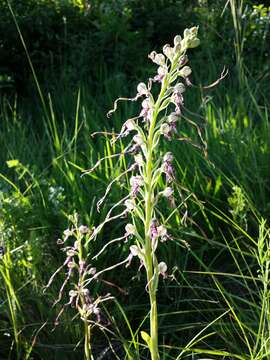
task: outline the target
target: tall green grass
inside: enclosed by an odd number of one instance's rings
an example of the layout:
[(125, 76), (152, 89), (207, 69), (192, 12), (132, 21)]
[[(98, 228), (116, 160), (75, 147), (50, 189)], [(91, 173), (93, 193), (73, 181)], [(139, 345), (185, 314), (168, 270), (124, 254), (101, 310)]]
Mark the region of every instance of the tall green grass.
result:
[[(162, 285), (160, 325), (161, 336), (164, 340), (164, 359), (176, 358), (181, 347), (184, 355), (191, 354), (195, 359), (197, 351), (207, 352), (212, 358), (226, 356), (255, 359), (253, 352), (266, 351), (267, 339), (255, 340), (250, 340), (250, 336), (266, 328), (263, 322), (256, 331), (256, 326), (260, 324), (259, 283), (256, 277), (256, 239), (260, 225), (266, 229), (267, 225), (259, 220), (262, 215), (265, 219), (269, 214), (269, 184), (267, 178), (269, 167), (269, 126), (267, 112), (256, 125), (251, 117), (238, 118), (229, 102), (225, 108), (218, 108), (212, 101), (200, 111), (204, 122), (204, 135), (208, 143), (208, 158), (186, 144), (175, 142), (171, 144), (178, 164), (177, 175), (184, 187), (179, 194), (180, 199), (187, 198), (187, 224), (181, 224), (176, 213), (173, 221), (175, 226), (172, 230), (175, 238), (165, 251), (164, 256), (174, 275)], [(25, 353), (34, 340), (33, 354), (54, 358), (61, 358), (62, 354), (80, 358), (81, 346), (73, 350), (79, 337), (79, 325), (69, 326), (73, 313), (67, 312), (59, 326), (51, 333), (58, 309), (48, 311), (56, 295), (57, 283), (44, 299), (42, 289), (49, 277), (51, 268), (56, 268), (62, 261), (55, 241), (67, 226), (66, 216), (76, 210), (80, 215), (82, 221), (94, 226), (105, 214), (95, 211), (95, 203), (103, 192), (108, 181), (116, 177), (126, 165), (118, 160), (106, 161), (94, 175), (81, 176), (83, 171), (91, 167), (98, 158), (100, 153), (110, 154), (115, 151), (106, 137), (101, 140), (91, 136), (91, 132), (108, 128), (108, 121), (103, 114), (104, 106), (108, 106), (114, 96), (126, 83), (124, 78), (119, 76), (112, 94), (108, 91), (101, 104), (96, 100), (101, 94), (91, 95), (86, 86), (60, 97), (55, 94), (46, 99), (50, 105), (50, 119), (54, 124), (55, 132), (50, 131), (47, 117), (39, 110), (27, 110), (19, 100), (13, 104), (8, 98), (2, 98), (1, 109), (2, 130), (0, 139), (4, 150), (1, 154), (1, 218), (2, 240), (9, 248), (11, 263), (16, 264), (17, 271), (11, 284), (19, 304), (19, 321), (12, 316), (6, 302), (1, 305), (7, 314), (2, 330), (2, 336), (8, 349), (13, 344), (19, 344), (19, 349), (13, 346), (13, 352)], [(122, 302), (122, 310), (110, 303), (106, 313), (114, 327), (111, 347), (118, 349), (121, 342), (134, 350), (141, 347), (137, 336), (147, 299), (144, 294), (143, 281), (138, 283), (130, 280), (133, 269), (126, 272), (112, 273), (103, 279), (111, 285), (102, 284)], [(98, 251), (103, 244), (121, 231), (122, 226), (120, 221), (116, 226), (107, 228), (93, 250)], [(110, 248), (99, 261), (101, 267), (110, 266), (112, 257), (119, 256), (119, 248)], [(238, 196), (235, 192), (235, 186), (240, 187), (244, 200), (244, 208), (241, 215), (231, 208), (242, 199), (228, 200)], [(99, 335), (94, 346), (98, 352), (103, 345), (111, 351), (105, 335)], [(119, 181), (109, 197), (107, 207), (114, 202), (122, 185)], [(120, 129), (117, 116), (111, 124), (111, 129)], [(128, 246), (122, 245), (121, 250), (124, 258), (128, 252)], [(125, 117), (129, 115), (124, 107), (119, 116)], [(35, 339), (35, 333), (47, 322)], [(246, 330), (248, 341), (242, 339)], [(8, 328), (10, 337), (3, 336)], [(245, 238), (250, 239), (251, 247), (246, 243)], [(33, 115), (37, 124), (33, 128)], [(22, 245), (20, 252), (13, 251)], [(190, 251), (185, 245), (185, 241), (189, 243)], [(22, 278), (26, 286), (21, 288)], [(242, 356), (240, 351), (245, 351), (247, 355)], [(238, 319), (241, 313), (245, 318)]]

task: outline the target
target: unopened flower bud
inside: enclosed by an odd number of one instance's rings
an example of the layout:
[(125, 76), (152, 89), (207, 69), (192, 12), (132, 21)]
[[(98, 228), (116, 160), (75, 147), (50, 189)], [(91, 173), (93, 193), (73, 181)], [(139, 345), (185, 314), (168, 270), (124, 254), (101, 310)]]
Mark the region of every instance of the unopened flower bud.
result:
[(194, 38), (196, 39), (190, 40), (188, 44), (189, 48), (195, 48), (199, 46), (200, 44), (200, 40), (198, 38)]
[(180, 67), (181, 66), (185, 65), (188, 61), (188, 59), (187, 55), (182, 55), (181, 57), (180, 55), (179, 62)]
[(147, 95), (149, 94), (149, 90), (147, 88), (146, 84), (142, 82), (140, 83), (139, 83), (137, 87), (137, 91), (139, 95)]
[(200, 41), (197, 37), (198, 29), (198, 27), (193, 27), (190, 29), (185, 29), (184, 34), (184, 40), (182, 40), (181, 44), (186, 48), (193, 48), (197, 47), (200, 43)]
[(164, 275), (167, 271), (167, 264), (164, 262), (160, 262), (158, 265), (158, 270), (160, 274)]
[(189, 76), (192, 72), (191, 68), (188, 66), (183, 67), (180, 71), (180, 75), (185, 78)]
[(174, 51), (172, 47), (170, 45), (166, 44), (163, 48), (163, 52), (165, 56), (166, 56), (170, 59), (172, 59), (174, 55)]
[(163, 65), (165, 63), (165, 59), (164, 55), (159, 53), (158, 55), (157, 53), (154, 59), (154, 62), (159, 65)]
[(180, 55), (181, 48), (182, 48), (181, 44), (176, 44), (173, 49), (174, 49), (174, 54), (178, 56), (179, 55)]
[(159, 54), (154, 51), (152, 51), (149, 55), (148, 57), (155, 63), (159, 65), (163, 65), (165, 63), (165, 59), (164, 55), (159, 53)]
[(198, 32), (198, 28), (200, 27), (197, 26), (195, 26), (189, 29), (191, 35), (192, 34), (193, 36), (197, 36)]
[(185, 29), (184, 32), (184, 38), (186, 38), (190, 36), (190, 29)]
[(182, 39), (180, 35), (176, 35), (174, 38), (174, 44), (175, 46), (182, 43), (181, 42)]

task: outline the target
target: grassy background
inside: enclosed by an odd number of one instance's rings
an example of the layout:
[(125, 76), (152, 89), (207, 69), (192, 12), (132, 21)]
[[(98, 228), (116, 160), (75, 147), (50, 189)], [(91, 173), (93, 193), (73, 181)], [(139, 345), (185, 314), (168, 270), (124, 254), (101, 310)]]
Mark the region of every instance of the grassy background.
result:
[[(269, 8), (263, 7), (253, 8), (250, 2), (230, 1), (225, 8), (223, 2), (208, 2), (162, 1), (141, 3), (136, 1), (93, 2), (88, 10), (88, 3), (46, 1), (33, 3), (29, 1), (10, 2), (25, 44), (24, 48), (6, 2), (1, 1), (1, 26), (6, 29), (0, 40), (1, 57), (0, 140), (2, 150), (0, 154), (0, 240), (6, 252), (0, 261), (0, 309), (0, 359), (82, 359), (82, 326), (73, 309), (66, 309), (59, 325), (52, 331), (60, 306), (52, 307), (64, 278), (63, 272), (44, 295), (43, 289), (51, 275), (65, 260), (56, 242), (68, 225), (67, 215), (78, 212), (81, 224), (96, 225), (105, 217), (106, 212), (125, 190), (123, 181), (116, 182), (100, 214), (96, 210), (96, 203), (106, 189), (106, 185), (128, 165), (124, 161), (108, 160), (91, 175), (81, 177), (82, 171), (90, 168), (101, 156), (118, 151), (106, 137), (90, 137), (93, 131), (119, 130), (123, 121), (138, 110), (137, 105), (123, 105), (109, 121), (105, 116), (117, 96), (133, 96), (138, 82), (153, 74), (153, 68), (147, 60), (148, 50), (158, 49), (186, 27), (196, 24), (200, 26), (201, 48), (189, 54), (193, 73), (192, 82), (199, 87), (186, 91), (185, 114), (200, 126), (208, 146), (208, 158), (190, 145), (175, 141), (163, 145), (175, 154), (177, 178), (181, 185), (177, 199), (180, 204), (185, 199), (185, 205), (172, 218), (170, 232), (174, 239), (160, 248), (161, 256), (168, 265), (172, 276), (161, 282), (159, 293), (161, 359), (178, 359), (179, 353), (191, 359), (266, 359), (270, 357), (269, 323), (269, 232), (267, 220), (270, 212), (269, 191), (270, 164), (269, 159), (269, 62), (266, 43), (269, 38)], [(148, 303), (143, 273), (137, 273), (138, 264), (134, 262), (131, 267), (106, 273), (92, 291), (96, 294), (111, 292), (118, 301), (107, 303), (103, 310), (107, 330), (95, 329), (93, 340), (96, 359), (125, 359), (125, 348), (130, 347), (135, 359), (149, 359), (138, 332), (140, 328), (147, 329)], [(125, 259), (129, 250), (129, 244), (120, 244), (109, 248), (94, 264), (98, 269), (114, 264), (114, 259)], [(90, 256), (98, 251), (106, 242), (122, 234), (125, 223), (124, 219), (105, 228), (90, 250)], [(229, 75), (219, 86), (207, 92), (199, 86), (213, 82), (220, 74), (224, 64), (229, 68)], [(199, 143), (196, 131), (182, 122), (180, 131)], [(186, 222), (181, 221), (187, 215)]]

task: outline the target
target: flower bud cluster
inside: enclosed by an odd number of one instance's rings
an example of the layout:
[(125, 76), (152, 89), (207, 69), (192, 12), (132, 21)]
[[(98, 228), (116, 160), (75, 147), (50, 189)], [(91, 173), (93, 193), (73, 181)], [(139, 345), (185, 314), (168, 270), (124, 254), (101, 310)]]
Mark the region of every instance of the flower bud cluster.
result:
[(197, 36), (198, 32), (198, 27), (193, 27), (189, 29), (185, 29), (184, 34), (184, 38), (182, 42), (181, 42), (183, 47), (187, 48), (185, 49), (191, 48), (195, 48), (199, 46), (200, 45), (200, 41)]
[(106, 296), (95, 299), (90, 295), (90, 290), (86, 287), (86, 283), (95, 278), (96, 272), (96, 268), (87, 262), (87, 251), (85, 245), (89, 240), (89, 236), (92, 232), (87, 225), (78, 225), (78, 214), (69, 217), (72, 222), (72, 227), (67, 229), (63, 233), (63, 239), (62, 244), (66, 241), (72, 239), (72, 245), (67, 246), (62, 249), (66, 253), (66, 258), (64, 262), (55, 272), (51, 277), (45, 290), (49, 287), (57, 274), (63, 269), (67, 269), (66, 276), (64, 281), (59, 291), (58, 298), (55, 302), (55, 304), (59, 302), (62, 299), (65, 288), (70, 284), (71, 288), (68, 293), (69, 297), (69, 302), (65, 305), (58, 315), (55, 322), (57, 324), (60, 317), (65, 307), (69, 305), (76, 308), (82, 320), (88, 322), (91, 317), (94, 316), (96, 321), (100, 322), (100, 310), (98, 307), (99, 302), (107, 298)]

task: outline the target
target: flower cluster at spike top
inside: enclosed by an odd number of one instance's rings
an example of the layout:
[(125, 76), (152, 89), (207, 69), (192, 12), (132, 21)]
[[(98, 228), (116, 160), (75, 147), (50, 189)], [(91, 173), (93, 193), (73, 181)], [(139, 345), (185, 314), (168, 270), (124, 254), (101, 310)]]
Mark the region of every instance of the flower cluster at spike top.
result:
[[(131, 155), (134, 162), (128, 169), (109, 184), (105, 194), (98, 203), (98, 210), (110, 191), (112, 184), (122, 176), (126, 176), (128, 172), (133, 173), (129, 178), (130, 193), (111, 208), (102, 224), (95, 229), (90, 240), (96, 237), (106, 223), (128, 215), (132, 220), (126, 227), (123, 237), (110, 241), (108, 245), (122, 239), (128, 240), (132, 238), (136, 240), (130, 248), (130, 255), (125, 261), (129, 264), (133, 256), (138, 256), (142, 266), (149, 269), (151, 257), (155, 273), (164, 274), (156, 264), (155, 253), (159, 242), (163, 242), (170, 238), (166, 228), (158, 219), (157, 212), (158, 201), (160, 197), (167, 199), (170, 205), (174, 208), (174, 190), (175, 174), (173, 166), (173, 155), (170, 151), (162, 155), (160, 150), (161, 138), (171, 140), (177, 133), (177, 126), (180, 121), (184, 99), (183, 95), (187, 87), (191, 85), (189, 78), (192, 72), (191, 68), (187, 66), (188, 60), (186, 53), (188, 49), (197, 47), (201, 41), (197, 38), (198, 27), (194, 27), (185, 30), (183, 38), (179, 35), (175, 36), (173, 47), (167, 44), (163, 48), (163, 53), (152, 52), (149, 56), (153, 63), (158, 65), (157, 73), (154, 77), (149, 79), (147, 84), (142, 82), (138, 84), (136, 97), (132, 98), (120, 98), (115, 101), (113, 110), (109, 111), (108, 116), (116, 111), (118, 102), (122, 100), (136, 101), (142, 98), (140, 114), (125, 121), (119, 134), (112, 139), (112, 143), (129, 135), (134, 136), (128, 146), (120, 153), (112, 156)], [(154, 83), (160, 87), (159, 94), (155, 100), (151, 91)], [(161, 177), (165, 178), (166, 189), (159, 189), (158, 183)], [(111, 213), (119, 206), (124, 206), (124, 210), (116, 216)], [(87, 172), (94, 171), (105, 157)], [(98, 255), (102, 254), (102, 249)], [(166, 266), (162, 266), (163, 271)]]
[[(126, 238), (134, 236), (137, 240), (135, 245), (131, 245), (129, 263), (132, 256), (138, 256), (143, 266), (145, 262), (144, 246), (140, 240), (144, 237), (139, 234), (139, 227), (137, 230), (138, 217), (146, 226), (146, 217), (145, 210), (147, 193), (151, 186), (151, 202), (153, 206), (151, 213), (152, 216), (149, 229), (152, 243), (152, 252), (156, 251), (158, 241), (163, 242), (170, 237), (165, 226), (159, 223), (155, 216), (155, 206), (158, 202), (159, 196), (163, 196), (169, 200), (173, 200), (173, 185), (175, 178), (173, 164), (173, 154), (169, 152), (160, 157), (160, 154), (154, 155), (158, 147), (159, 141), (162, 136), (170, 141), (177, 132), (177, 125), (181, 118), (182, 107), (184, 103), (184, 92), (191, 83), (189, 77), (193, 71), (187, 66), (188, 60), (186, 53), (188, 49), (197, 47), (201, 41), (197, 38), (198, 27), (185, 30), (183, 39), (180, 35), (175, 36), (173, 47), (167, 44), (163, 48), (163, 53), (150, 52), (149, 58), (158, 66), (157, 73), (154, 77), (149, 79), (148, 84), (139, 83), (137, 87), (137, 95), (135, 99), (143, 98), (141, 105), (141, 110), (138, 117), (127, 120), (122, 128), (120, 138), (133, 133), (133, 149), (137, 173), (130, 178), (131, 191), (130, 198), (125, 201), (126, 211), (132, 216), (133, 224), (129, 223), (126, 227)], [(159, 83), (161, 87), (158, 99), (154, 99), (151, 90), (154, 83)], [(164, 176), (167, 187), (162, 191), (158, 191), (158, 181), (161, 176)], [(153, 159), (151, 183), (147, 177), (147, 167), (149, 167), (150, 155)], [(159, 121), (158, 115), (166, 109), (166, 115), (161, 116)], [(165, 264), (161, 268), (165, 270)], [(158, 273), (164, 275), (162, 271)]]

